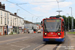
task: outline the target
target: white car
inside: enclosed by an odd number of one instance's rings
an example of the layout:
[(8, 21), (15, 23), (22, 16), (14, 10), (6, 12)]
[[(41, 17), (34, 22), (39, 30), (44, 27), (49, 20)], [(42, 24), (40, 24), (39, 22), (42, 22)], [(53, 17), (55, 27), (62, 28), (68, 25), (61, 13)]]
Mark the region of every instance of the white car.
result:
[(37, 32), (37, 33), (41, 33), (41, 29), (40, 28)]
[(29, 33), (33, 33), (33, 29), (29, 29), (29, 31), (28, 29)]

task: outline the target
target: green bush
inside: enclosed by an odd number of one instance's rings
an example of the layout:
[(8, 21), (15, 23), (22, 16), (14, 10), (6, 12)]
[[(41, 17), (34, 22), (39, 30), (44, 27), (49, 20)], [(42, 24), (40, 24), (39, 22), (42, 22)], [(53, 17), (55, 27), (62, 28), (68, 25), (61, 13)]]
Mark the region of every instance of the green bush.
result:
[(14, 33), (12, 32), (8, 35), (12, 35)]
[(75, 32), (68, 32), (68, 34), (75, 34)]

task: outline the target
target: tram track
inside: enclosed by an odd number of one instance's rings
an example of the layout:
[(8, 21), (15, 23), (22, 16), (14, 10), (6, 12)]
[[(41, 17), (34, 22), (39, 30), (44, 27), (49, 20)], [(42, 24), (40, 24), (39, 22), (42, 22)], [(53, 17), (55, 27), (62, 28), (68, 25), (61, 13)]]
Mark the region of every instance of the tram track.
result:
[[(49, 49), (46, 46), (48, 46), (52, 48), (52, 50), (56, 50), (58, 45), (59, 46), (61, 43), (58, 42), (45, 42), (45, 43), (37, 47), (34, 50), (44, 50), (42, 48)], [(53, 46), (54, 46), (54, 47)], [(46, 48), (45, 47), (46, 47)], [(53, 47), (53, 48), (52, 47)], [(50, 50), (50, 49), (49, 50)]]
[(57, 44), (53, 49), (54, 50), (58, 49), (57, 48), (61, 43)]

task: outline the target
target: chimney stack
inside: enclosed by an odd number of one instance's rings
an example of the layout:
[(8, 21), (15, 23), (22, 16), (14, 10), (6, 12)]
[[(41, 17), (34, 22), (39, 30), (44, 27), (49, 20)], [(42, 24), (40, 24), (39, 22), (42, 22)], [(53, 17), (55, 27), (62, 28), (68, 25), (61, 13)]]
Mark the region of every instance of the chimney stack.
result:
[(17, 13), (14, 13), (14, 15), (17, 15)]
[(0, 1), (0, 8), (5, 9), (5, 4), (2, 4)]
[(5, 4), (4, 5), (3, 3), (2, 8), (5, 9)]
[(1, 7), (1, 3), (0, 1), (0, 5)]
[(2, 5), (0, 1), (0, 8), (2, 8)]

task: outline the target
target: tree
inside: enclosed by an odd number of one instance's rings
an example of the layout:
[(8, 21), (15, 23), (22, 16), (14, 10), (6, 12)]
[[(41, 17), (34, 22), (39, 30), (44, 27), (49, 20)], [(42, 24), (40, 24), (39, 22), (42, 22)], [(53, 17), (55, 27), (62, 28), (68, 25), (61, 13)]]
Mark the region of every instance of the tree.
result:
[[(70, 16), (66, 17), (65, 15), (56, 15), (59, 16), (63, 17), (65, 23), (66, 29), (67, 31), (68, 29), (68, 25), (70, 30), (72, 27), (72, 17)], [(73, 24), (74, 28), (75, 28), (75, 26), (74, 27), (75, 24), (75, 22), (74, 21), (74, 26)], [(73, 17), (73, 22), (74, 20), (75, 21), (75, 19)], [(69, 21), (69, 26), (68, 24)]]

